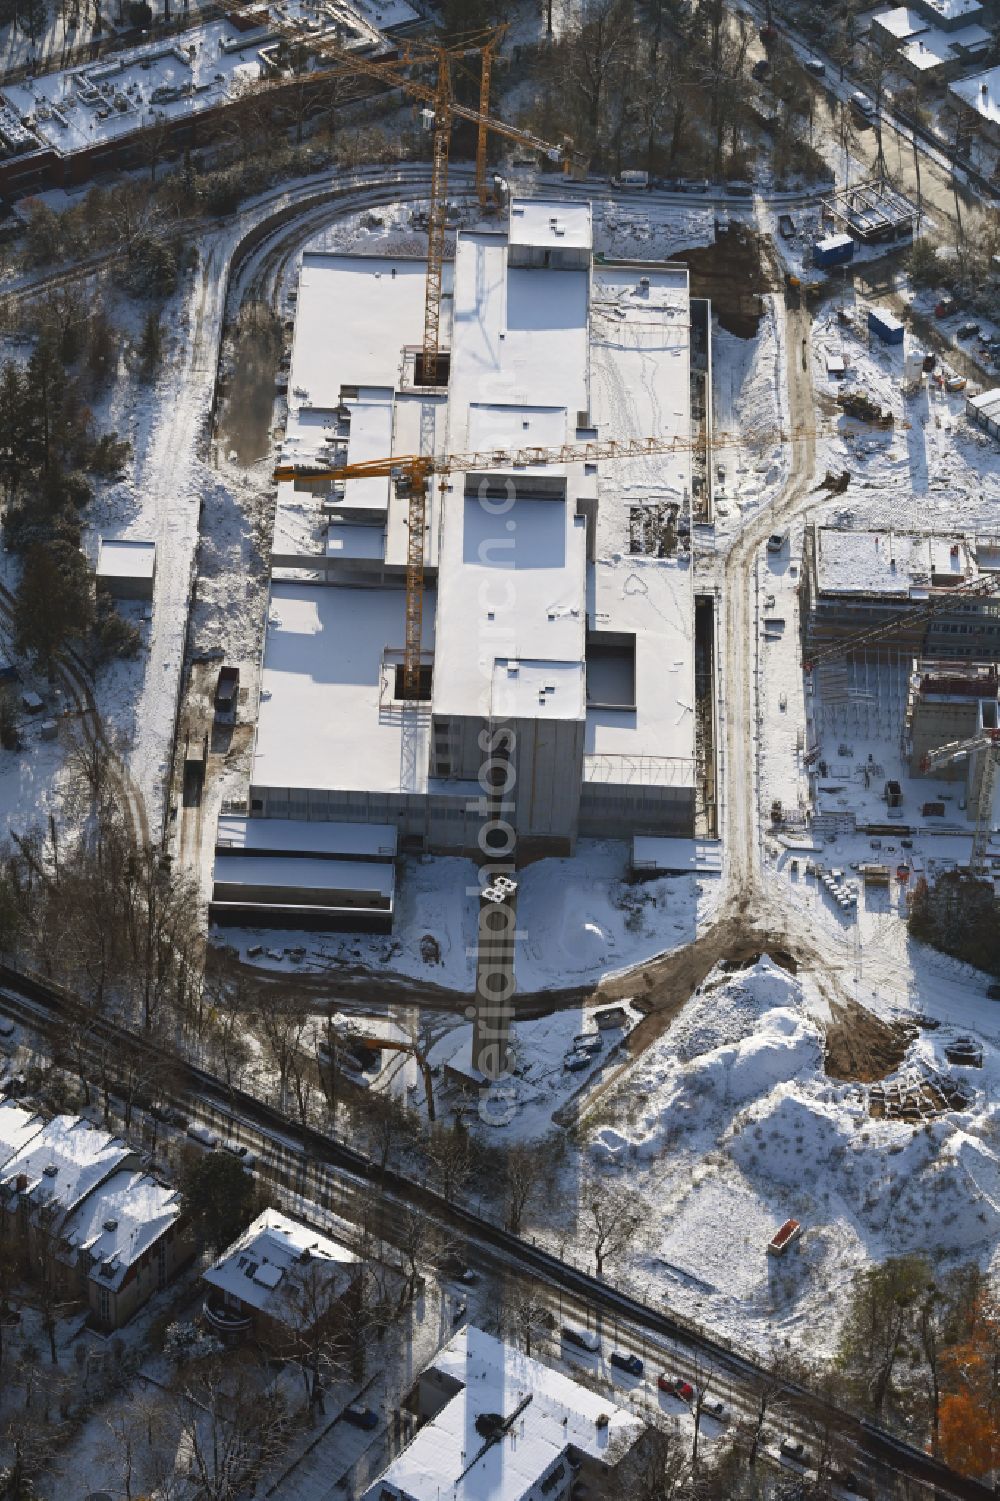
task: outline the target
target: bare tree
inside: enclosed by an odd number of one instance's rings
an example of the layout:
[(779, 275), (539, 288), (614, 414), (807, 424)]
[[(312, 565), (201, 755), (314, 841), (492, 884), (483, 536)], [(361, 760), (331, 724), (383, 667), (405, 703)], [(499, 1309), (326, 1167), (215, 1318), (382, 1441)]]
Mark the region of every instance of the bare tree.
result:
[(504, 1185), (507, 1228), (514, 1234), (520, 1234), (527, 1209), (538, 1190), (542, 1180), (542, 1165), (538, 1149), (519, 1144), (508, 1149), (504, 1164), (503, 1181)]
[(287, 1414), (280, 1389), (274, 1381), (262, 1386), (260, 1374), (219, 1358), (201, 1363), (196, 1370), (182, 1372), (173, 1393), (171, 1416), (176, 1436), (176, 1450), (204, 1501), (232, 1501), (248, 1492), (281, 1450)]
[(345, 1298), (352, 1299), (360, 1295), (360, 1283), (354, 1288), (345, 1288), (346, 1268), (321, 1257), (313, 1256), (299, 1263), (285, 1279), (281, 1303), (281, 1317), (291, 1335), (290, 1354), (302, 1370), (311, 1418), (325, 1413), (324, 1391), (347, 1365), (349, 1323)]
[(625, 1184), (595, 1176), (584, 1181), (580, 1190), (579, 1210), (583, 1232), (590, 1242), (594, 1258), (596, 1275), (601, 1278), (608, 1263), (615, 1261), (623, 1255), (643, 1220), (642, 1204), (638, 1195)]
[(434, 1128), (428, 1141), (428, 1156), (432, 1178), (444, 1198), (451, 1202), (472, 1176), (475, 1156), (473, 1141), (468, 1130), (457, 1121), (452, 1125), (439, 1125)]

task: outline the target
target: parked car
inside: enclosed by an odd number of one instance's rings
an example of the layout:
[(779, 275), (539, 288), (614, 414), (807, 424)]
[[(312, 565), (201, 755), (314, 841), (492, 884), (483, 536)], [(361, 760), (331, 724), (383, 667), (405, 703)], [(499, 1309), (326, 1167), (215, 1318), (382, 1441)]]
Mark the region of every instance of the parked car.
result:
[(610, 1355), (609, 1362), (613, 1366), (635, 1376), (642, 1376), (644, 1368), (643, 1361), (636, 1355), (614, 1350)]
[(214, 1149), (219, 1145), (218, 1137), (205, 1126), (195, 1123), (187, 1126), (186, 1135), (207, 1148)]
[(792, 1460), (801, 1465), (806, 1465), (809, 1457), (804, 1445), (800, 1440), (785, 1438), (780, 1442), (779, 1451), (781, 1456)]
[(572, 1072), (582, 1071), (590, 1067), (592, 1060), (589, 1053), (580, 1051), (573, 1051), (565, 1055), (563, 1065), (565, 1070)]
[(754, 63), (752, 69), (752, 78), (759, 81), (766, 77), (770, 70), (770, 63), (768, 59), (762, 58)]
[(568, 1324), (562, 1326), (562, 1337), (565, 1342), (592, 1353), (600, 1351), (600, 1339), (596, 1332)]
[(980, 333), (980, 325), (972, 321), (962, 322), (956, 330), (956, 337), (959, 339), (968, 339), (974, 337)]
[(767, 546), (767, 551), (773, 554), (781, 552), (784, 547), (788, 537), (788, 532), (775, 532), (768, 537)]
[(717, 1398), (706, 1397), (702, 1402), (701, 1411), (721, 1423), (728, 1422), (729, 1412), (722, 1401)]
[(695, 1394), (692, 1384), (681, 1377), (672, 1377), (664, 1373), (657, 1378), (657, 1385), (659, 1390), (686, 1401), (691, 1401)]
[(994, 983), (987, 986), (987, 997), (992, 1000), (1000, 1000), (1000, 984)]
[(831, 1478), (836, 1485), (855, 1495), (866, 1497), (872, 1494), (870, 1486), (853, 1470), (845, 1466), (832, 1468)]
[(815, 57), (810, 57), (805, 60), (803, 65), (806, 71), (816, 77), (821, 77), (825, 75), (825, 64), (822, 60)]
[(874, 107), (870, 99), (862, 91), (854, 91), (850, 96), (849, 103), (856, 115), (867, 121), (871, 121), (875, 115)]
[(345, 1408), (342, 1415), (345, 1421), (359, 1428), (366, 1430), (372, 1430), (378, 1425), (378, 1415), (371, 1409), (358, 1404), (352, 1404)]
[(257, 1162), (256, 1154), (243, 1145), (230, 1142), (222, 1142), (223, 1149), (238, 1159), (248, 1171), (255, 1167)]

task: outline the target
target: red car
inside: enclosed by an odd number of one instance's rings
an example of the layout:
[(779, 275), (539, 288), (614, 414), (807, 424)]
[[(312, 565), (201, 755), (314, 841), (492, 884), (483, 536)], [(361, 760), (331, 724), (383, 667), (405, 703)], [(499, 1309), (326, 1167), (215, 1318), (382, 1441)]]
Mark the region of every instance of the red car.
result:
[(693, 1386), (681, 1377), (673, 1378), (661, 1373), (657, 1380), (657, 1387), (662, 1391), (686, 1401), (692, 1400), (695, 1394)]

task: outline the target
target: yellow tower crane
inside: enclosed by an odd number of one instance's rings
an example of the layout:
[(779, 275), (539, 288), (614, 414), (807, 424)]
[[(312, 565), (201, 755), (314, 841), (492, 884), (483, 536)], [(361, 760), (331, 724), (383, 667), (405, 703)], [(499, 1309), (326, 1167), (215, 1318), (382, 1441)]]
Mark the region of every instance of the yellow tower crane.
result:
[[(586, 170), (587, 159), (575, 152), (569, 139), (556, 146), (532, 133), (512, 126), (489, 114), (489, 92), (494, 58), (508, 27), (504, 26), (473, 33), (448, 48), (420, 38), (386, 39), (386, 53), (378, 57), (360, 55), (340, 45), (333, 37), (305, 35), (286, 18), (272, 14), (268, 26), (305, 47), (318, 58), (340, 65), (335, 71), (368, 76), (425, 103), (425, 120), (432, 135), (431, 170), (427, 231), (427, 264), (423, 339), (416, 384), (433, 387), (443, 383), (440, 341), (441, 309), (451, 131), (456, 117), (477, 125), (477, 191), (482, 207), (488, 199), (485, 177), (488, 133), (493, 132), (562, 163), (565, 171)], [(452, 83), (452, 64), (478, 56), (481, 60), (480, 109), (464, 105), (455, 98)], [(434, 85), (411, 76), (409, 69), (431, 66), (437, 71)]]
[[(333, 482), (386, 477), (394, 482), (398, 494), (408, 500), (408, 515), (403, 700), (413, 702), (419, 697), (423, 604), (424, 548), (427, 494), (431, 477), (458, 472), (483, 472), (575, 463), (592, 463), (633, 459), (689, 451), (699, 446), (701, 437), (677, 436), (595, 439), (561, 445), (478, 450), (457, 454), (395, 456), (332, 467), (303, 460), (279, 464), (274, 471), (275, 482), (293, 481), (300, 489), (323, 489)], [(755, 441), (791, 444), (815, 436), (814, 431), (777, 429), (753, 434)], [(717, 444), (737, 446), (745, 442), (737, 434), (715, 434)]]

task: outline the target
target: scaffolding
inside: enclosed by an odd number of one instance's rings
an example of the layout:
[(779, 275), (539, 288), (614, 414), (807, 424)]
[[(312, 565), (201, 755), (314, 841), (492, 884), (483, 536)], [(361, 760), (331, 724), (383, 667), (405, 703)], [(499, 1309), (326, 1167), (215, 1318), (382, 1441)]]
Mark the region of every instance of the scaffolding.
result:
[(889, 242), (913, 237), (917, 222), (917, 208), (883, 178), (874, 178), (856, 185), (838, 190), (823, 200), (823, 212), (838, 226), (864, 245)]

